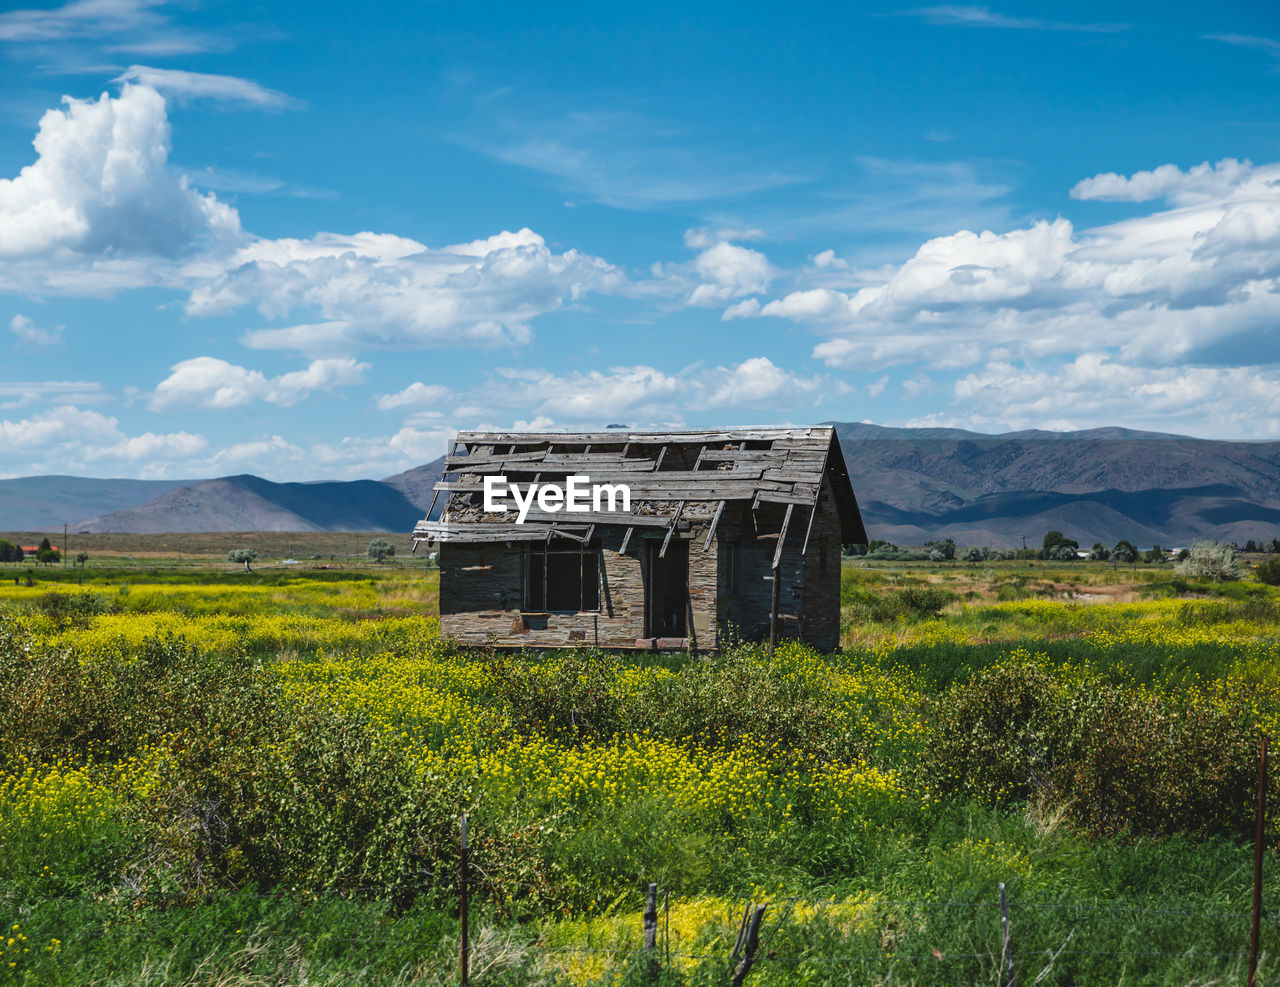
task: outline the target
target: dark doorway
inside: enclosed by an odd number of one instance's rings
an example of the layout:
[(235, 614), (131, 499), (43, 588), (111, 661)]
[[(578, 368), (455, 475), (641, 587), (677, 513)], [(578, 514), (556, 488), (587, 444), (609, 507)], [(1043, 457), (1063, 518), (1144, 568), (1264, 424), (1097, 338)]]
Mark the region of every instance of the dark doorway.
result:
[(648, 543), (647, 624), (647, 637), (687, 637), (689, 541), (672, 540), (668, 545), (665, 557), (659, 557), (660, 543), (656, 541)]

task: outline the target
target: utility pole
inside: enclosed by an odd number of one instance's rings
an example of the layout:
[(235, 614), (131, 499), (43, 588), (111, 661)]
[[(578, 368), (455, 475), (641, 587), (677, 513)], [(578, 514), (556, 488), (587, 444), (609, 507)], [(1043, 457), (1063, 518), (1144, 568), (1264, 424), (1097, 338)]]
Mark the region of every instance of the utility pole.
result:
[(64, 522), (64, 534), (62, 556), (62, 564), (65, 569), (67, 562), (67, 532), (68, 526), (66, 522)]

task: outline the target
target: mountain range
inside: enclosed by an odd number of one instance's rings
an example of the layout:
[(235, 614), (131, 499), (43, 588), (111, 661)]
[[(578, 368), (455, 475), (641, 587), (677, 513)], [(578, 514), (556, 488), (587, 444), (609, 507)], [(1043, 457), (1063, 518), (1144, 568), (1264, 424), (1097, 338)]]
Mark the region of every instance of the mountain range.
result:
[[(1241, 542), (1280, 536), (1280, 442), (1223, 441), (1114, 428), (1070, 432), (1024, 431), (993, 435), (943, 428), (890, 428), (860, 423), (826, 423), (835, 425), (870, 537), (910, 545), (950, 536), (959, 544), (1038, 545), (1047, 530), (1060, 530), (1084, 545), (1127, 539), (1142, 546), (1158, 543), (1168, 548), (1205, 537)], [(195, 481), (150, 481), (47, 476), (0, 480), (0, 531), (59, 530), (65, 521), (76, 532), (279, 531), (382, 531), (407, 533), (428, 510), (443, 458), (381, 480), (276, 483), (250, 474)]]

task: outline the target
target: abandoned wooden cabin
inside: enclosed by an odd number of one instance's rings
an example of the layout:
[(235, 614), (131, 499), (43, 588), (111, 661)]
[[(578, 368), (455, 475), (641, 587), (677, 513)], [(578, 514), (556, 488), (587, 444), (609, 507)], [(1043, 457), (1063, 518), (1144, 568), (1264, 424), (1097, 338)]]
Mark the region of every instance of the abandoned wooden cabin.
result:
[[(462, 432), (451, 447), (427, 517), (414, 529), (413, 542), (439, 548), (441, 633), (462, 641), (508, 647), (715, 648), (733, 634), (746, 639), (796, 637), (826, 651), (838, 645), (841, 546), (867, 543), (865, 530), (833, 427), (644, 433), (614, 431), (584, 434)], [(621, 510), (619, 501), (578, 504), (592, 509), (572, 513), (554, 509), (554, 490), (542, 509), (533, 501), (521, 524), (513, 498), (492, 499), (485, 511), (485, 477), (501, 477), (527, 495), (533, 485), (558, 487), (561, 500), (571, 475), (594, 484), (627, 485), (630, 509)], [(445, 498), (439, 520), (429, 519), (439, 497)]]

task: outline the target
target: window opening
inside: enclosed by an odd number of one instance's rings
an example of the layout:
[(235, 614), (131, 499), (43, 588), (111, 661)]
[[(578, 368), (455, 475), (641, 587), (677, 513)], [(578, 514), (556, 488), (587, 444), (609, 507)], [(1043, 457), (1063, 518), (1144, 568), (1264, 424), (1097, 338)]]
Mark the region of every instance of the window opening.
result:
[(557, 544), (531, 547), (526, 554), (525, 579), (525, 609), (534, 612), (571, 612), (599, 610), (599, 546), (594, 543), (584, 546), (575, 544), (562, 547)]

